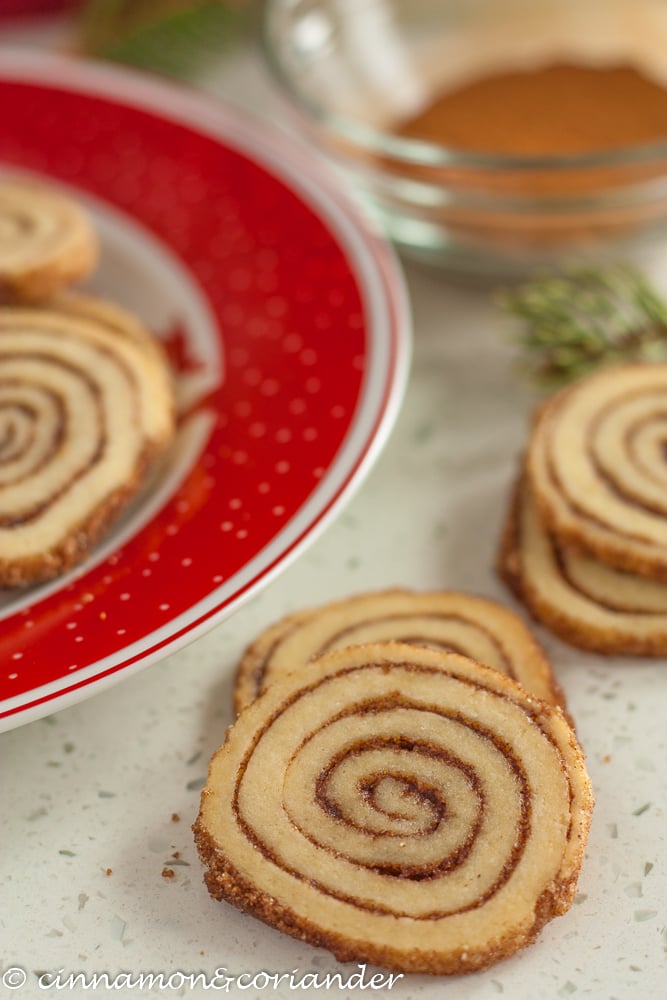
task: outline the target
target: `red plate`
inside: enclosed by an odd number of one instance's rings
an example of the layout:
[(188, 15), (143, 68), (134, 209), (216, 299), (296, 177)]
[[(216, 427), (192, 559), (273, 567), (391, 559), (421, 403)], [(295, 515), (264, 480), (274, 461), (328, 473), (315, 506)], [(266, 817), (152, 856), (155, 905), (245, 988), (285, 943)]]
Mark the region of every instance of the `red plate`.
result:
[(137, 311), (165, 342), (178, 375), (180, 419), (177, 443), (154, 484), (84, 565), (59, 581), (21, 593), (7, 593), (0, 608), (0, 730), (54, 711), (177, 649), (225, 617), (276, 575), (335, 515), (375, 458), (396, 415), (408, 368), (409, 318), (400, 272), (388, 247), (365, 231), (353, 209), (303, 152), (250, 126), (230, 109), (169, 85), (110, 68), (22, 54), (0, 56), (0, 172), (41, 177), (70, 191), (94, 213), (103, 242), (102, 265), (90, 288)]

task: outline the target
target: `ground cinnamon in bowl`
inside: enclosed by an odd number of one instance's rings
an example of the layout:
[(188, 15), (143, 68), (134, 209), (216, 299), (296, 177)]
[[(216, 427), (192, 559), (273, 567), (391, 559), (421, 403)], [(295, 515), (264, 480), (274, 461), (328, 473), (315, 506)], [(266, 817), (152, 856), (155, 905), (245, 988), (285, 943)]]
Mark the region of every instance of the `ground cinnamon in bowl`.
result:
[(400, 136), (430, 141), (462, 151), (517, 156), (560, 156), (617, 150), (667, 140), (667, 90), (632, 65), (580, 65), (573, 63), (556, 63), (528, 69), (499, 72), (473, 80), (442, 94), (395, 129)]
[(315, 16), (311, 0), (266, 0), (262, 39), (267, 59), (308, 136), (342, 172), (379, 227), (408, 254), (461, 273), (510, 277), (557, 265), (567, 258), (622, 252), (623, 257), (667, 241), (667, 5), (660, 0), (454, 0), (359, 0), (353, 4), (319, 0)]
[[(430, 205), (423, 216), (446, 228), (462, 243), (520, 252), (528, 248), (548, 251), (562, 247), (578, 249), (616, 239), (624, 239), (667, 216), (667, 188), (662, 183), (667, 174), (667, 158), (659, 145), (667, 142), (667, 89), (630, 64), (588, 65), (563, 62), (493, 73), (471, 80), (436, 97), (415, 114), (392, 128), (397, 138), (427, 142), (455, 153), (452, 164), (408, 167), (411, 179), (447, 193), (440, 204)], [(493, 169), (486, 162), (459, 164), (457, 154), (495, 158)], [(382, 167), (393, 171), (390, 161)]]

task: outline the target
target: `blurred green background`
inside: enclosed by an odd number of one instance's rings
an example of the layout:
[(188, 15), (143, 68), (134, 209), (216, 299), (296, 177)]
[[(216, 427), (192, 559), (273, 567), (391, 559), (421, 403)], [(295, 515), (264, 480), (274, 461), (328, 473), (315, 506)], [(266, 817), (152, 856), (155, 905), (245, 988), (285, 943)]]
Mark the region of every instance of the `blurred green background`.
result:
[(126, 63), (172, 76), (186, 78), (198, 72), (207, 61), (220, 57), (224, 50), (236, 44), (251, 28), (256, 5), (252, 0), (86, 0), (79, 13), (81, 46), (87, 54)]

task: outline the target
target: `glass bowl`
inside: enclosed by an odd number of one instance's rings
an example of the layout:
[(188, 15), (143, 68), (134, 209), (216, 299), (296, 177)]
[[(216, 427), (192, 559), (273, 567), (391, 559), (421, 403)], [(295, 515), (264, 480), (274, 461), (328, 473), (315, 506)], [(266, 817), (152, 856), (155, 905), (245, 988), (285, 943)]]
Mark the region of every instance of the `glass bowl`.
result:
[(335, 163), (381, 228), (406, 253), (466, 274), (519, 276), (563, 262), (622, 256), (667, 246), (667, 128), (664, 140), (594, 152), (541, 155), (469, 151), (398, 133), (396, 125), (461, 81), (478, 79), (491, 71), (553, 63), (632, 65), (667, 87), (667, 6), (659, 0), (448, 0), (264, 0), (261, 19), (261, 39), (266, 62), (293, 111), (299, 128)]

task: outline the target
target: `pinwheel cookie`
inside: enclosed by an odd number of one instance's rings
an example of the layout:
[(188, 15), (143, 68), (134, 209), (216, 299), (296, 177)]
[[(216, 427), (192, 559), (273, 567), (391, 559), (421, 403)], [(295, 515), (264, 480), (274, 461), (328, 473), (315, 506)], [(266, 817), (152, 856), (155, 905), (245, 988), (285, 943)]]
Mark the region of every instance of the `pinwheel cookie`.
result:
[(0, 301), (35, 301), (46, 300), (68, 284), (86, 277), (93, 271), (98, 259), (98, 240), (86, 213), (71, 199), (49, 188), (27, 182), (0, 180)]
[(555, 535), (547, 529), (534, 501), (529, 485), (524, 479), (518, 486), (509, 514), (500, 550), (499, 571), (506, 582), (536, 617), (563, 639), (577, 646), (601, 653), (667, 656), (667, 584), (613, 568), (560, 544)]
[(667, 438), (667, 364), (645, 363), (603, 369), (558, 393), (539, 412), (531, 437), (527, 462), (527, 474), (534, 500), (547, 527), (561, 545), (578, 549), (615, 568), (667, 581), (667, 464), (664, 457)]
[(88, 313), (77, 316), (46, 308), (0, 308), (0, 585), (11, 586), (47, 579), (68, 569), (84, 556), (142, 484), (147, 470), (170, 441), (173, 430), (173, 401), (168, 374), (150, 335), (136, 323), (131, 337), (96, 317), (89, 301)]
[(563, 695), (556, 682), (548, 660), (529, 631), (517, 616), (494, 601), (458, 592), (422, 592), (395, 589), (360, 595), (290, 615), (265, 630), (246, 651), (238, 668), (235, 690), (235, 706), (238, 713), (256, 698), (273, 681), (305, 665), (328, 650), (371, 641), (400, 640), (459, 652), (502, 671), (517, 680), (538, 697), (555, 704), (564, 704)]
[(277, 680), (241, 714), (212, 760), (194, 831), (210, 894), (247, 910), (274, 927), (333, 952), (340, 961), (371, 962), (402, 972), (459, 973), (486, 967), (532, 942), (546, 922), (570, 908), (584, 853), (592, 807), (592, 793), (581, 750), (560, 709), (534, 698), (507, 676), (454, 653), (402, 643), (376, 643), (331, 651), (304, 670)]

